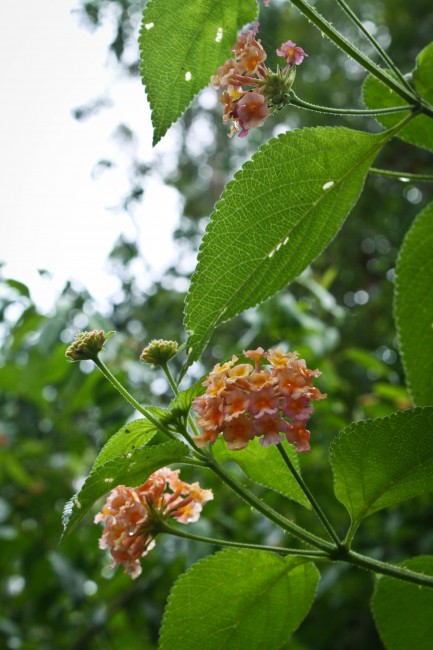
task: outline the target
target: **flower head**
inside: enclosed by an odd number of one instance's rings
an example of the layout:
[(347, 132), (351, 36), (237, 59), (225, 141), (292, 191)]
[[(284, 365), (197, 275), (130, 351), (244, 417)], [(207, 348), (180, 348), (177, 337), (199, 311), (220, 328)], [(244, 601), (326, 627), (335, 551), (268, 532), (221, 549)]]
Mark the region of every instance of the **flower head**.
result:
[(94, 519), (95, 523), (103, 521), (105, 525), (99, 544), (101, 549), (109, 548), (112, 558), (112, 566), (123, 564), (125, 572), (135, 579), (141, 572), (140, 558), (147, 554), (155, 545), (155, 537), (158, 532), (158, 522), (173, 518), (183, 524), (197, 521), (204, 504), (213, 498), (212, 490), (203, 490), (198, 483), (189, 484), (180, 480), (178, 471), (165, 467), (153, 473), (141, 487), (131, 488), (121, 485), (112, 490), (101, 511)]
[(224, 107), (223, 123), (231, 123), (230, 137), (237, 131), (240, 138), (247, 136), (251, 128), (262, 126), (269, 114), (289, 104), (291, 97), (291, 89), (295, 76), (295, 70), (294, 65), (299, 65), (307, 54), (299, 47), (290, 41), (283, 43), (277, 53), (286, 58), (287, 66), (274, 72), (265, 66), (267, 54), (257, 37), (259, 23), (255, 22), (250, 29), (239, 34), (232, 50), (234, 56), (226, 60), (224, 64), (218, 68), (216, 74), (211, 77), (211, 86), (217, 90), (222, 89), (220, 100)]
[(73, 342), (66, 350), (65, 355), (70, 361), (78, 361), (95, 359), (98, 354), (103, 348), (105, 341), (115, 333), (111, 331), (106, 333), (102, 330), (94, 330), (90, 331), (81, 331), (77, 333)]
[[(245, 448), (254, 437), (259, 437), (262, 445), (278, 444), (285, 436), (289, 443), (295, 444), (297, 451), (308, 451), (310, 433), (306, 428), (306, 424), (313, 410), (311, 402), (327, 397), (312, 385), (312, 379), (320, 375), (320, 371), (308, 369), (304, 360), (299, 358), (296, 352), (285, 353), (281, 348), (265, 351), (261, 348), (244, 352), (244, 356), (255, 364), (232, 361), (223, 365), (217, 364), (204, 383), (207, 388), (206, 393), (193, 401), (193, 406), (198, 416), (198, 424), (205, 432), (194, 439), (197, 446), (202, 447), (209, 443), (214, 444), (221, 433), (229, 449), (235, 450)], [(218, 385), (218, 396), (215, 395), (214, 385)]]
[(167, 363), (171, 358), (175, 356), (178, 351), (178, 343), (175, 341), (159, 339), (161, 340), (154, 339), (144, 348), (140, 356), (140, 360), (144, 362), (156, 365), (161, 365)]
[(285, 58), (286, 62), (289, 66), (300, 65), (303, 61), (305, 57), (308, 57), (308, 54), (300, 47), (296, 46), (296, 44), (290, 40), (282, 44), (276, 51), (278, 55)]

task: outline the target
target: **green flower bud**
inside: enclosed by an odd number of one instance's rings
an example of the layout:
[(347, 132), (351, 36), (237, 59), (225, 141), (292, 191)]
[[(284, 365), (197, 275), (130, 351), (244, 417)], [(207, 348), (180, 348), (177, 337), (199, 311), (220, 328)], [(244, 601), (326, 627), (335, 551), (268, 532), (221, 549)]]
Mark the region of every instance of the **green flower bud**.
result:
[(171, 358), (175, 356), (178, 351), (178, 343), (175, 341), (159, 339), (161, 340), (154, 339), (144, 348), (140, 356), (140, 360), (146, 363), (157, 365), (165, 365)]
[(93, 330), (91, 331), (82, 331), (77, 333), (73, 342), (67, 349), (65, 355), (70, 361), (93, 360), (103, 348), (104, 343), (116, 332), (111, 332), (106, 333), (102, 330)]

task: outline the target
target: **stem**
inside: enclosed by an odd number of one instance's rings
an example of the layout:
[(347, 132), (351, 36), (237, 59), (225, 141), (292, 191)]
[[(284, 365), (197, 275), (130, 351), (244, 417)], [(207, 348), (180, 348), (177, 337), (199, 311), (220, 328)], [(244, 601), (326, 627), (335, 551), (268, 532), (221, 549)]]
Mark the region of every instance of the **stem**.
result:
[[(336, 45), (373, 75), (379, 79), (406, 101), (412, 104), (414, 100), (420, 102), (414, 92), (409, 90), (391, 77), (380, 67), (355, 47), (344, 37), (340, 33), (336, 28), (324, 18), (311, 6), (304, 0), (291, 0), (292, 4), (304, 15), (326, 36)], [(433, 108), (429, 114), (433, 117)]]
[(327, 554), (321, 551), (317, 551), (300, 549), (296, 549), (274, 546), (269, 546), (211, 538), (182, 531), (172, 527), (163, 522), (158, 525), (159, 532), (170, 534), (182, 538), (189, 539), (215, 545), (239, 548), (268, 551), (288, 555), (293, 555), (305, 557), (313, 559), (328, 559)]
[(374, 37), (366, 28), (362, 22), (351, 9), (344, 0), (335, 0), (340, 7), (349, 17), (352, 21), (360, 30), (364, 34), (383, 60), (395, 74), (399, 80), (411, 93), (413, 90), (409, 83), (396, 65)]
[[(161, 364), (161, 366), (165, 374), (176, 397), (179, 395), (179, 390), (177, 385), (169, 368), (167, 363)], [(198, 449), (194, 443), (192, 438), (189, 433), (184, 426), (183, 428), (182, 435), (187, 439), (190, 444), (202, 457), (206, 457), (206, 455)], [(188, 413), (188, 422), (192, 429), (195, 435), (200, 435), (196, 425), (194, 420), (190, 413)]]
[(125, 399), (128, 402), (159, 430), (172, 439), (177, 439), (170, 430), (166, 427), (146, 409), (138, 402), (135, 399), (124, 387), (111, 372), (99, 357), (97, 355), (93, 360), (94, 362), (103, 374)]
[(323, 106), (312, 104), (301, 99), (297, 96), (292, 91), (290, 101), (291, 104), (302, 108), (318, 112), (345, 115), (375, 116), (380, 114), (395, 113), (405, 111), (409, 111), (417, 108), (417, 105), (412, 104), (404, 106), (391, 107), (380, 109), (346, 109)]
[(241, 497), (245, 501), (259, 512), (284, 530), (306, 543), (323, 551), (334, 551), (336, 546), (313, 534), (283, 517), (267, 505), (246, 489), (232, 477), (216, 462), (214, 458), (210, 458), (208, 466), (215, 473)]
[(433, 576), (428, 576), (424, 574), (418, 573), (405, 568), (393, 565), (368, 557), (362, 555), (350, 550), (348, 552), (346, 561), (356, 566), (378, 573), (418, 585), (433, 588)]
[(402, 181), (406, 180), (411, 180), (423, 182), (433, 182), (433, 175), (425, 174), (420, 174), (403, 172), (395, 171), (388, 170), (371, 167), (369, 173), (380, 175), (384, 176), (397, 178)]
[(318, 518), (327, 531), (331, 538), (337, 546), (341, 548), (342, 544), (336, 532), (332, 526), (310, 490), (293, 464), (282, 444), (280, 443), (276, 446), (279, 452), (293, 476), (310, 503)]
[(359, 523), (356, 521), (352, 521), (344, 540), (344, 546), (349, 549), (350, 549), (351, 544), (354, 537), (359, 526)]
[[(149, 421), (154, 425), (156, 429), (164, 434), (172, 440), (179, 440), (171, 431), (136, 400), (117, 379), (98, 356), (92, 359), (94, 362), (111, 384), (116, 388), (129, 404), (139, 412)], [(195, 446), (188, 434), (183, 431), (182, 433), (191, 445), (193, 452), (198, 459), (206, 458), (205, 454)], [(206, 466), (202, 461), (200, 466)]]

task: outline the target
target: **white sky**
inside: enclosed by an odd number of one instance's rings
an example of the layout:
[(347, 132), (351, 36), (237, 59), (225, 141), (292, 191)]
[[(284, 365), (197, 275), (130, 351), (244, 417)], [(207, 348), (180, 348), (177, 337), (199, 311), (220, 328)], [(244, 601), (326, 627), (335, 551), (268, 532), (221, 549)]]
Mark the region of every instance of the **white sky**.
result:
[[(150, 114), (140, 80), (114, 79), (113, 69), (106, 65), (110, 27), (92, 33), (78, 24), (78, 16), (71, 11), (77, 5), (71, 0), (27, 0), (17, 3), (4, 1), (0, 3), (0, 189), (0, 261), (6, 261), (4, 275), (28, 284), (34, 298), (42, 308), (49, 308), (65, 281), (70, 278), (80, 281), (102, 305), (118, 287), (118, 281), (104, 270), (106, 258), (116, 240), (122, 232), (139, 238), (141, 249), (153, 277), (161, 272), (175, 255), (170, 236), (178, 220), (179, 199), (175, 191), (160, 184), (156, 176), (149, 181), (145, 199), (135, 217), (140, 233), (126, 214), (109, 209), (119, 204), (122, 192), (128, 188), (126, 160), (117, 170), (104, 172), (98, 180), (92, 180), (91, 171), (100, 158), (123, 160), (111, 135), (120, 121), (139, 133), (139, 157), (149, 162), (152, 158)], [(74, 121), (71, 110), (109, 89), (114, 106), (83, 122)], [(155, 150), (160, 153), (170, 151), (175, 135), (169, 134)], [(53, 274), (51, 280), (40, 278), (37, 269), (46, 269)], [(149, 281), (143, 276), (143, 286)]]

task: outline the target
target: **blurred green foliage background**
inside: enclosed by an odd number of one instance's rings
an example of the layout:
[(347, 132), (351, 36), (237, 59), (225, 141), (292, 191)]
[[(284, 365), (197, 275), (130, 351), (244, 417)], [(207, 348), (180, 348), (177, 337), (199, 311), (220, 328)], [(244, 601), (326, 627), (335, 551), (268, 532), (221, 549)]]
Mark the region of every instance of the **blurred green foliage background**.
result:
[[(182, 329), (183, 290), (189, 277), (178, 264), (144, 294), (134, 274), (134, 261), (141, 255), (134, 242), (120, 239), (110, 257), (111, 268), (122, 281), (122, 300), (117, 296), (106, 316), (100, 316), (90, 295), (68, 283), (51, 314), (42, 314), (33, 302), (30, 289), (15, 280), (1, 276), (0, 313), (2, 351), (0, 359), (0, 533), (1, 647), (24, 650), (156, 649), (160, 620), (169, 590), (178, 575), (200, 557), (216, 549), (178, 539), (162, 538), (143, 562), (143, 575), (136, 581), (108, 567), (108, 559), (98, 548), (99, 529), (90, 518), (60, 547), (62, 507), (81, 484), (102, 444), (134, 414), (89, 362), (67, 365), (63, 351), (78, 329), (114, 329), (118, 333), (108, 344), (104, 359), (143, 403), (166, 404), (171, 397), (163, 374), (138, 362), (141, 349), (152, 338), (186, 339)], [(305, 357), (310, 368), (321, 368), (320, 388), (329, 394), (312, 418), (312, 453), (301, 458), (303, 474), (342, 534), (349, 524), (344, 509), (334, 500), (327, 451), (334, 434), (354, 420), (377, 417), (411, 405), (404, 384), (392, 315), (393, 270), (399, 246), (415, 215), (433, 196), (433, 187), (370, 175), (360, 201), (337, 238), (301, 278), (271, 300), (218, 329), (201, 363), (193, 368), (188, 379), (193, 382), (217, 362), (250, 346), (272, 347), (284, 342)], [(197, 99), (178, 125), (179, 144), (172, 172), (162, 172), (165, 181), (183, 196), (183, 209), (175, 236), (180, 261), (196, 253), (207, 219), (224, 186), (233, 173), (265, 140), (288, 128), (332, 124), (377, 131), (379, 127), (373, 119), (332, 117), (288, 108), (234, 147), (221, 123), (221, 106), (207, 108)], [(260, 37), (268, 53), (290, 37), (311, 54), (296, 79), (296, 93), (310, 102), (344, 107), (361, 105), (362, 70), (328, 42), (289, 3), (273, 0), (268, 10), (261, 9)], [(316, 605), (287, 646), (292, 650), (332, 650), (382, 648), (368, 609), (373, 583), (370, 574), (340, 565), (323, 569)], [(433, 35), (433, 8), (430, 0), (352, 0), (351, 5), (406, 74), (412, 70), (416, 56)], [(427, 497), (371, 517), (363, 524), (354, 547), (378, 557), (395, 561), (433, 550), (432, 506)], [(206, 506), (202, 520), (193, 527), (197, 533), (267, 544), (286, 544), (283, 533), (250, 511), (211, 475), (188, 471), (183, 474), (214, 490), (216, 500)], [(115, 15), (118, 29), (111, 46), (112, 65), (139, 82), (137, 61), (130, 60), (140, 18), (140, 5), (128, 0), (88, 0), (79, 7), (85, 24), (94, 29)], [(376, 165), (411, 172), (431, 171), (432, 156), (396, 139), (382, 153)], [(129, 194), (121, 198), (126, 212), (133, 203), (139, 219), (152, 219), (139, 211), (148, 166), (135, 157), (131, 161)], [(331, 0), (316, 0), (315, 6), (367, 53), (373, 52)], [(312, 514), (274, 494), (265, 494), (265, 498), (301, 524), (319, 532)]]

